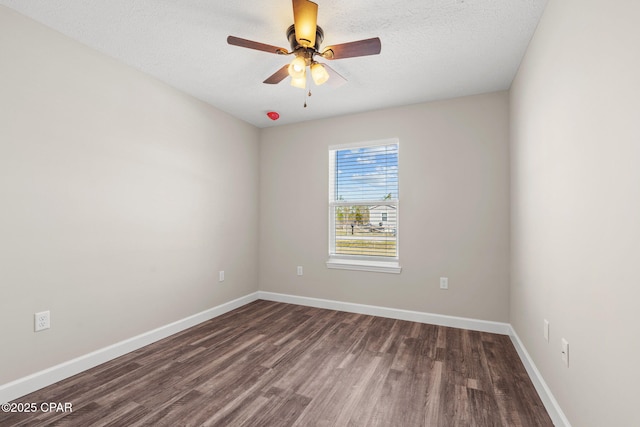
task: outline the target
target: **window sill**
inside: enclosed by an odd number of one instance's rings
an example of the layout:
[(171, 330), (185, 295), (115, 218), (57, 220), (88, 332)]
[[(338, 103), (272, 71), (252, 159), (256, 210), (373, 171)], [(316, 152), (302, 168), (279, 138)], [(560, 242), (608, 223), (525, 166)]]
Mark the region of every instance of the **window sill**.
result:
[(363, 260), (341, 259), (329, 259), (326, 263), (327, 268), (334, 269), (338, 269), (362, 271), (377, 272), (397, 274), (401, 273), (401, 267), (397, 261), (375, 261)]

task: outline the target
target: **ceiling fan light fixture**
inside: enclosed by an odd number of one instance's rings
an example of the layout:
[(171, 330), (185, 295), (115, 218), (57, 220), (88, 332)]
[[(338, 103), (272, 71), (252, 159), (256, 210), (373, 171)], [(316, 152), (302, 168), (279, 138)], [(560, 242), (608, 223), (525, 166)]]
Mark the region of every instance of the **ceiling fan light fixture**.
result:
[(288, 68), (288, 72), (291, 77), (295, 79), (296, 78), (304, 78), (305, 74), (306, 63), (305, 59), (301, 56), (296, 56), (290, 64)]
[(316, 42), (316, 31), (317, 23), (318, 5), (312, 1), (306, 0), (293, 0), (294, 23), (296, 39), (299, 45), (305, 47), (313, 47)]
[(303, 73), (302, 77), (291, 77), (291, 86), (298, 88), (305, 89), (306, 89), (306, 75)]
[(319, 86), (326, 82), (330, 77), (328, 73), (322, 64), (315, 62), (310, 65), (310, 67), (312, 78), (315, 84)]

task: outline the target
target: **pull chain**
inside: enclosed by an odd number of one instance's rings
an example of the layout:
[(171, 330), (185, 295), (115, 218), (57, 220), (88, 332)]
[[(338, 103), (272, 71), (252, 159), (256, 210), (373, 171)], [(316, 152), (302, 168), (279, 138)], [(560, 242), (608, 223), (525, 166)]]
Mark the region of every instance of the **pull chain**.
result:
[(307, 106), (306, 97), (311, 97), (312, 94), (310, 90), (309, 90), (307, 95), (305, 95), (304, 108), (308, 107)]
[(304, 102), (303, 107), (306, 108), (307, 108), (307, 104), (306, 99), (307, 96), (305, 92), (304, 97)]

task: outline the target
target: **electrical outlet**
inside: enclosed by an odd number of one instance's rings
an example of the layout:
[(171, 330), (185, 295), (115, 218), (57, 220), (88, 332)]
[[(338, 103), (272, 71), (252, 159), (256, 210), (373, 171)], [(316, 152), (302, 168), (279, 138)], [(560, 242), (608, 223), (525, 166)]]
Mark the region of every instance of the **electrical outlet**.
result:
[(440, 280), (440, 289), (446, 290), (447, 288), (448, 290), (448, 278), (446, 277), (441, 277)]
[(220, 271), (219, 274), (219, 282), (223, 282), (225, 279), (225, 273), (224, 271)]
[(34, 328), (35, 332), (41, 331), (50, 328), (50, 311), (43, 311), (45, 312), (34, 313)]
[(544, 338), (548, 343), (549, 339), (549, 321), (546, 319), (544, 319)]
[(297, 274), (298, 276), (302, 276), (303, 274), (303, 267), (301, 266), (297, 266)]
[(561, 341), (561, 347), (562, 345), (561, 352), (561, 356), (562, 360), (567, 368), (569, 365), (569, 345), (566, 339), (562, 338)]

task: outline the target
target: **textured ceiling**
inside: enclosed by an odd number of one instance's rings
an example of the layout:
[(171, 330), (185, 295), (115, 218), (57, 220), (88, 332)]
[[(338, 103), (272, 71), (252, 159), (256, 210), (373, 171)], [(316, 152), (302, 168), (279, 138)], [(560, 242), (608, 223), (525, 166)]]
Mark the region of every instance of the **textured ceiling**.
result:
[[(241, 119), (260, 127), (266, 127), (402, 105), (508, 89), (511, 83), (541, 15), (547, 0), (319, 0), (318, 24), (325, 32), (324, 46), (379, 36), (383, 47), (380, 55), (328, 61), (329, 65), (349, 81), (338, 88), (311, 85), (312, 96), (307, 99), (308, 107), (304, 109), (305, 91), (289, 86), (289, 78), (277, 85), (266, 85), (261, 82), (292, 58), (227, 45), (226, 36), (231, 35), (287, 48), (286, 30), (293, 22), (291, 0), (246, 0), (242, 1), (198, 0), (0, 0), (2, 4), (138, 69)], [(266, 117), (266, 111), (279, 111), (281, 119), (274, 123)]]

